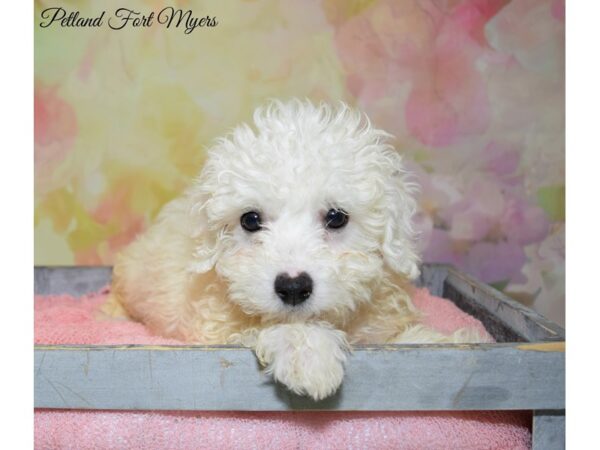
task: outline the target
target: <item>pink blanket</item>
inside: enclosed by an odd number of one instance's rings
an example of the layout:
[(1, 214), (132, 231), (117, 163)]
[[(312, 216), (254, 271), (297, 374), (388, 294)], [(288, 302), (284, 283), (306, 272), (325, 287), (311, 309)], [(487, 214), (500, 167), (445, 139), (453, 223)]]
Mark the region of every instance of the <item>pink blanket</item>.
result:
[[(527, 412), (305, 412), (256, 413), (238, 412), (200, 412), (43, 410), (38, 409), (34, 417), (35, 448), (46, 449), (240, 449), (252, 448), (311, 449), (529, 449), (531, 442), (531, 414)], [(141, 324), (124, 320), (98, 321), (95, 317), (107, 294), (107, 290), (78, 299), (68, 296), (36, 296), (35, 301), (35, 344), (181, 344), (181, 342), (151, 335)], [(485, 334), (480, 322), (461, 311), (449, 301), (431, 295), (422, 288), (414, 297), (415, 305), (424, 312), (427, 324), (443, 332), (449, 332), (464, 326), (478, 327)]]

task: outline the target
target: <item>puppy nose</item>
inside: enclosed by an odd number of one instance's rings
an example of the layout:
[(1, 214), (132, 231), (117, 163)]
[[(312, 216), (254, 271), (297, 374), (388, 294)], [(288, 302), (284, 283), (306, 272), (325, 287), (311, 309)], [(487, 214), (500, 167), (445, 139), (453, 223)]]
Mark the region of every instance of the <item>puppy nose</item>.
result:
[(297, 276), (292, 278), (286, 273), (282, 273), (277, 276), (274, 284), (275, 292), (284, 303), (294, 306), (303, 302), (309, 298), (312, 292), (313, 286), (313, 282), (311, 277), (306, 272), (302, 272)]

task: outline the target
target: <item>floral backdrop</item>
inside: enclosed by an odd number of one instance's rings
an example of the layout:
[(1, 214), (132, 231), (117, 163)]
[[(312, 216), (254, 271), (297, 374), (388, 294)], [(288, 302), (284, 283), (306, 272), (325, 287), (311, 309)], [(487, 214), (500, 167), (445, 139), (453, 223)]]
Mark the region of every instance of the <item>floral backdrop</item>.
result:
[[(35, 7), (35, 263), (49, 265), (110, 265), (116, 253), (148, 225), (164, 203), (175, 196), (201, 168), (206, 144), (236, 124), (250, 119), (252, 110), (267, 98), (307, 97), (316, 100), (342, 100), (365, 110), (377, 125), (396, 135), (396, 143), (422, 184), (420, 221), (424, 261), (452, 263), (560, 322), (564, 322), (564, 48), (565, 6), (562, 0), (447, 0), (183, 1), (172, 2), (150, 1), (38, 1)], [(192, 10), (196, 16), (217, 16), (218, 26), (184, 33), (183, 29), (154, 27), (113, 30), (109, 28), (39, 27), (41, 10), (58, 5), (86, 16), (97, 16), (103, 9), (110, 13), (122, 6), (146, 12), (169, 6)]]

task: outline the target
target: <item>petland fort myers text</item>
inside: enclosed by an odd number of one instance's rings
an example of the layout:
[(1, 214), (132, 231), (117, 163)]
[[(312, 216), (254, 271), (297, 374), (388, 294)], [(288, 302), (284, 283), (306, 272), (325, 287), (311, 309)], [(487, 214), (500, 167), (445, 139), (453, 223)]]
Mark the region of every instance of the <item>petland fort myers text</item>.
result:
[(144, 28), (151, 27), (156, 24), (168, 28), (181, 28), (185, 34), (191, 34), (196, 28), (207, 27), (216, 27), (219, 23), (216, 16), (195, 16), (192, 10), (177, 9), (172, 7), (166, 7), (157, 12), (144, 13), (127, 8), (118, 8), (111, 15), (104, 11), (94, 17), (83, 17), (79, 11), (68, 11), (61, 7), (52, 7), (44, 9), (41, 13), (40, 27), (45, 28), (53, 26), (91, 28), (108, 26), (111, 30), (121, 30), (127, 28)]

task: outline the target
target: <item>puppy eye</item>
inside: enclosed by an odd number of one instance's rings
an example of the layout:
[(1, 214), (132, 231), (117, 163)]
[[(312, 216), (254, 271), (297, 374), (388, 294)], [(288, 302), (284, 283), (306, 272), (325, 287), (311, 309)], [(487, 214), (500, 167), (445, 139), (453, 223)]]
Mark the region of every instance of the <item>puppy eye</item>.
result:
[(240, 221), (241, 225), (246, 231), (253, 232), (259, 231), (262, 228), (261, 223), (261, 217), (259, 213), (254, 211), (251, 211), (244, 214), (240, 217)]
[(348, 222), (349, 218), (348, 214), (344, 211), (340, 209), (332, 208), (326, 214), (324, 220), (326, 229), (338, 229), (344, 227)]

